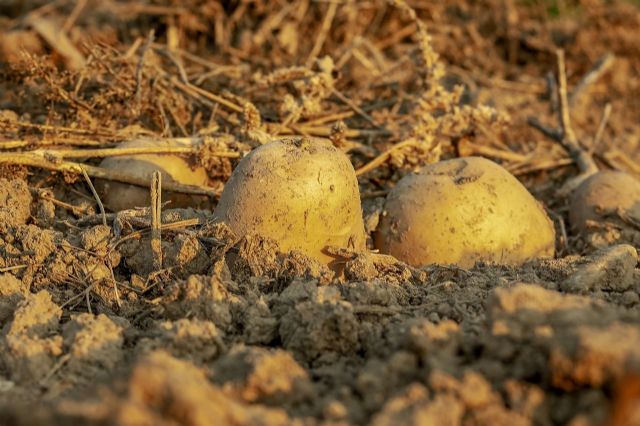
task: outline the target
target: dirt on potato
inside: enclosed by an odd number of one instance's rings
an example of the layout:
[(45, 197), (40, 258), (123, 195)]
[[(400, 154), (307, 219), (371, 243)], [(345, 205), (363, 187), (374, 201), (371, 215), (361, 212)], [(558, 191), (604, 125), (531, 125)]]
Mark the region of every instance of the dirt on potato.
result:
[[(592, 152), (597, 166), (639, 176), (640, 151), (640, 7), (636, 1), (426, 1), (378, 0), (365, 2), (152, 0), (84, 1), (0, 1), (0, 425), (321, 425), (640, 425), (640, 217), (615, 209), (580, 233), (569, 224), (570, 196), (560, 189), (579, 172), (572, 158), (553, 137), (558, 126), (556, 49), (565, 51), (571, 121), (581, 147)], [(302, 253), (281, 251), (277, 242), (260, 235), (237, 236), (208, 209), (161, 204), (159, 213), (146, 204), (122, 211), (104, 211), (92, 183), (99, 179), (145, 187), (126, 170), (106, 172), (99, 166), (103, 158), (134, 154), (113, 151), (123, 143), (140, 137), (179, 142), (179, 154), (193, 167), (205, 167), (210, 186), (166, 186), (165, 191), (208, 199), (213, 207), (237, 163), (255, 147), (290, 136), (327, 139), (349, 156), (358, 177), (368, 251), (333, 246), (330, 253), (341, 262), (340, 274)], [(429, 163), (463, 156), (482, 156), (496, 161), (517, 177), (545, 208), (556, 229), (556, 257), (508, 267), (480, 262), (469, 268), (441, 265), (414, 267), (373, 250), (372, 237), (380, 223), (385, 197), (401, 178)]]

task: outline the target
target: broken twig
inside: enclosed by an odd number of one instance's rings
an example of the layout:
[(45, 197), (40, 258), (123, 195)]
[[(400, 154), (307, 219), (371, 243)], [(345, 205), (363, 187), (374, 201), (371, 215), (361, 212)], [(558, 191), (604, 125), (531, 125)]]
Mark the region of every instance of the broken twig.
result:
[(153, 256), (153, 268), (156, 272), (161, 270), (163, 261), (162, 257), (161, 230), (161, 208), (162, 174), (158, 171), (154, 171), (150, 190), (151, 192), (151, 207), (150, 211), (151, 215), (151, 239), (150, 243)]

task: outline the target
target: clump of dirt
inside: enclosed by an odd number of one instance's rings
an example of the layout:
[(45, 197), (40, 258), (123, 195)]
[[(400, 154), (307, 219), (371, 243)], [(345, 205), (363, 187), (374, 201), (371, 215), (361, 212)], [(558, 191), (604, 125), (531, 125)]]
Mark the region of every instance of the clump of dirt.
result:
[[(499, 418), (515, 424), (585, 422), (595, 425), (609, 417), (611, 391), (631, 373), (640, 371), (640, 355), (634, 343), (640, 338), (639, 302), (623, 302), (629, 288), (587, 287), (578, 295), (559, 293), (558, 288), (588, 264), (588, 259), (537, 262), (519, 268), (479, 266), (470, 270), (434, 267), (423, 270), (424, 282), (417, 284), (400, 267), (393, 283), (378, 280), (320, 284), (319, 279), (295, 279), (275, 288), (266, 276), (242, 282), (244, 272), (233, 275), (228, 270), (166, 283), (159, 281), (152, 290), (159, 298), (155, 305), (126, 319), (102, 314), (78, 314), (60, 326), (60, 309), (45, 291), (21, 301), (3, 339), (8, 349), (4, 358), (12, 381), (27, 389), (35, 378), (47, 391), (48, 421), (65, 424), (76, 418), (98, 424), (129, 424), (135, 414), (159, 422), (174, 418), (173, 410), (188, 411), (196, 417), (182, 417), (179, 424), (204, 424), (199, 415), (229, 416), (241, 424), (256, 422), (254, 416), (265, 415), (264, 422), (279, 424), (317, 420), (386, 424), (448, 419), (454, 423), (484, 424)], [(35, 414), (24, 412), (15, 404), (0, 411), (15, 419), (36, 419)], [(89, 391), (96, 381), (107, 384), (99, 398)], [(37, 358), (22, 358), (24, 348), (38, 349)], [(25, 297), (17, 282), (9, 297)], [(247, 405), (254, 407), (237, 419), (236, 410), (248, 410)], [(632, 291), (637, 295), (640, 282), (635, 278)], [(171, 398), (173, 409), (163, 408)], [(638, 271), (633, 263), (631, 270), (637, 278)]]
[(54, 422), (41, 424), (67, 424), (84, 421), (89, 413), (92, 423), (105, 425), (110, 424), (134, 425), (145, 424), (163, 425), (178, 424), (193, 426), (204, 426), (210, 424), (212, 419), (223, 424), (250, 425), (283, 425), (290, 424), (287, 414), (281, 410), (250, 406), (229, 398), (219, 389), (211, 385), (203, 372), (188, 362), (179, 360), (162, 351), (154, 351), (137, 361), (130, 374), (119, 383), (125, 393), (109, 391), (100, 400), (89, 400), (81, 403), (68, 401), (61, 405), (60, 414), (50, 419)]
[(225, 393), (248, 402), (256, 402), (272, 406), (289, 405), (312, 400), (314, 395), (313, 386), (307, 371), (298, 364), (288, 351), (280, 350), (270, 350), (258, 347), (240, 345), (232, 348), (222, 357), (212, 365), (211, 377), (213, 382), (221, 386)]
[(181, 319), (176, 321), (167, 321), (155, 324), (153, 328), (144, 333), (136, 346), (136, 350), (143, 353), (161, 349), (176, 357), (188, 360), (200, 365), (213, 361), (228, 350), (224, 341), (224, 334), (213, 322), (195, 319)]
[(283, 347), (309, 362), (323, 358), (330, 359), (352, 353), (357, 353), (360, 349), (360, 343), (358, 337), (358, 323), (352, 305), (338, 299), (319, 302), (315, 300), (301, 301), (290, 307), (280, 320), (279, 335), (282, 340)]
[(76, 381), (83, 381), (87, 384), (95, 383), (95, 379), (106, 378), (121, 361), (124, 355), (123, 347), (124, 337), (122, 319), (114, 321), (105, 315), (79, 314), (66, 323), (62, 331), (68, 359), (64, 367), (65, 373), (72, 377)]
[(26, 224), (31, 214), (31, 204), (32, 198), (27, 185), (25, 181), (20, 179), (9, 180), (2, 178), (0, 180), (0, 223), (1, 229), (4, 233), (10, 228)]
[(0, 295), (2, 299), (0, 302), (0, 325), (4, 325), (7, 321), (11, 319), (17, 303), (24, 299), (29, 293), (28, 286), (25, 286), (22, 281), (18, 279), (13, 275), (9, 273), (0, 274)]
[(30, 295), (18, 303), (11, 322), (6, 327), (2, 344), (4, 370), (9, 373), (9, 377), (15, 382), (24, 383), (34, 383), (44, 379), (53, 368), (57, 359), (63, 352), (63, 339), (57, 332), (62, 313), (61, 308), (51, 300), (51, 295), (44, 290), (36, 294)]

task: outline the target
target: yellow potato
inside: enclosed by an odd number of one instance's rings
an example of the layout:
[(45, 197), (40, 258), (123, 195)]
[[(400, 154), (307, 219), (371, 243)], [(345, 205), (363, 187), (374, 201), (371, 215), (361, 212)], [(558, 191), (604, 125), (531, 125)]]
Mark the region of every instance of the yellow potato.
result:
[(604, 216), (621, 214), (625, 216), (640, 219), (640, 180), (627, 173), (615, 171), (601, 171), (586, 179), (574, 192), (571, 197), (569, 217), (572, 228), (577, 231), (582, 232), (587, 231), (587, 221), (602, 221)]
[[(208, 186), (209, 179), (205, 169), (198, 165), (191, 165), (188, 160), (181, 156), (170, 154), (144, 154), (146, 155), (118, 156), (106, 158), (101, 162), (100, 166), (107, 169), (129, 172), (141, 177), (151, 179), (152, 174), (157, 170), (161, 171), (163, 182), (175, 182), (185, 184), (201, 186)], [(112, 211), (118, 211), (138, 207), (145, 207), (150, 205), (150, 191), (149, 187), (144, 187), (105, 180), (96, 180), (96, 188), (104, 205)], [(197, 207), (206, 206), (208, 197), (174, 193), (162, 192), (162, 202), (171, 201), (170, 207)], [(139, 139), (121, 144), (119, 148), (137, 148), (171, 146), (171, 141), (147, 139)]]
[(497, 164), (485, 159), (476, 157), (466, 157), (428, 165), (421, 170), (402, 179), (388, 195), (383, 214), (375, 236), (375, 245), (383, 253), (389, 254), (416, 267), (428, 264), (454, 264), (464, 267), (469, 267), (480, 261), (503, 264), (519, 264), (533, 258), (554, 256), (555, 232), (553, 224), (541, 206), (519, 181), (506, 170)]
[(339, 261), (325, 251), (327, 246), (351, 248), (358, 250), (365, 249), (365, 240), (358, 184), (353, 167), (348, 158), (328, 141), (315, 138), (293, 138), (272, 142), (259, 147), (243, 158), (226, 184), (214, 214), (217, 220), (225, 222), (239, 237), (251, 233), (268, 237), (276, 241), (283, 252), (297, 250), (326, 264), (336, 271), (341, 270)]

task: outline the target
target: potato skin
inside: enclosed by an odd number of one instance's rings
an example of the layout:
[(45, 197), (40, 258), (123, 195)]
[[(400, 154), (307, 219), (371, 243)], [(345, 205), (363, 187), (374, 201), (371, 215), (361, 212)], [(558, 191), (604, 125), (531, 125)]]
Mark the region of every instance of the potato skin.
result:
[[(205, 169), (200, 166), (192, 167), (185, 158), (175, 155), (151, 154), (147, 155), (123, 156), (105, 158), (99, 166), (107, 169), (133, 172), (140, 176), (151, 178), (154, 171), (160, 170), (164, 182), (175, 182), (192, 185), (205, 186), (209, 185), (209, 179)], [(150, 205), (150, 189), (139, 186), (104, 180), (97, 180), (95, 186), (105, 206), (114, 212), (138, 207), (145, 207)], [(163, 191), (162, 202), (171, 201), (170, 207), (206, 207), (208, 202), (207, 197), (173, 193)], [(171, 141), (147, 139), (140, 139), (121, 143), (120, 148), (135, 148), (169, 146)]]
[(486, 159), (477, 157), (465, 157), (428, 165), (418, 172), (404, 177), (388, 195), (383, 214), (375, 236), (375, 246), (383, 253), (389, 254), (416, 267), (428, 264), (453, 264), (463, 267), (471, 267), (478, 261), (506, 264), (519, 264), (533, 258), (554, 256), (555, 246), (555, 230), (553, 224), (540, 205), (519, 181), (504, 168)]
[(216, 220), (224, 222), (240, 237), (253, 232), (277, 241), (282, 252), (297, 250), (326, 264), (338, 271), (340, 267), (335, 258), (325, 252), (327, 246), (345, 247), (360, 250), (365, 248), (365, 240), (358, 184), (353, 167), (348, 158), (328, 141), (316, 138), (294, 138), (271, 142), (257, 148), (240, 161), (226, 185), (214, 213)]
[(583, 181), (573, 193), (570, 200), (570, 206), (569, 217), (572, 229), (579, 232), (587, 232), (587, 221), (596, 221), (603, 220), (603, 215), (620, 211), (634, 217), (640, 217), (640, 180), (625, 172), (613, 171), (601, 171)]

